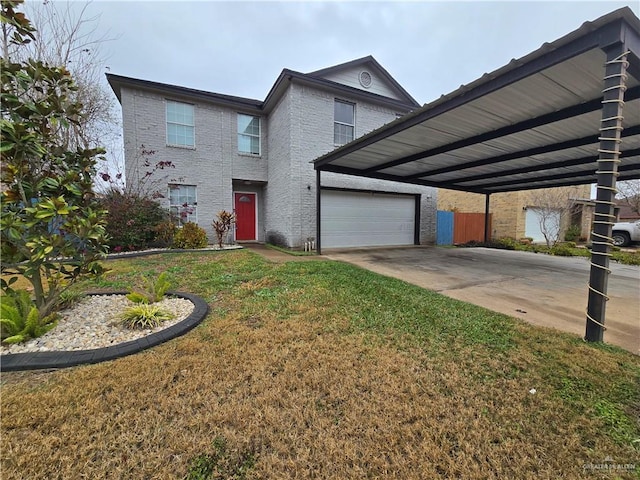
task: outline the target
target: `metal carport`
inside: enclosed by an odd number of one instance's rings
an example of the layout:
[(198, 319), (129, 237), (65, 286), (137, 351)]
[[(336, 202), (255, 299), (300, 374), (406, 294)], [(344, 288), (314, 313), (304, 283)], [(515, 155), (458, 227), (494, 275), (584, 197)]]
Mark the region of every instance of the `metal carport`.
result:
[(546, 43), (537, 50), (498, 69), (417, 110), (315, 160), (317, 207), (317, 250), (321, 254), (320, 215), (321, 172), (325, 171), (486, 194), (486, 210), (492, 193), (592, 183), (597, 183), (597, 192), (585, 340), (601, 341), (603, 337), (609, 259), (611, 248), (611, 231), (616, 181), (640, 178), (640, 21), (629, 8), (625, 7), (583, 25), (575, 31), (551, 43)]

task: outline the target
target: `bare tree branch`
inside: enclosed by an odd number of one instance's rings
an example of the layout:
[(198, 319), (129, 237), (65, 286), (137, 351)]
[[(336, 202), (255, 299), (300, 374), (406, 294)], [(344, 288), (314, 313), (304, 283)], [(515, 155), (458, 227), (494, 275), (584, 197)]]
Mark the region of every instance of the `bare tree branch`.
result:
[(3, 52), (6, 58), (10, 58), (15, 61), (26, 61), (29, 57), (47, 64), (66, 67), (72, 75), (78, 89), (71, 93), (73, 101), (82, 103), (84, 108), (71, 128), (60, 128), (58, 133), (66, 148), (93, 148), (113, 143), (112, 137), (117, 135), (114, 125), (119, 124), (114, 97), (106, 88), (103, 76), (106, 60), (101, 48), (104, 43), (113, 39), (109, 31), (103, 32), (100, 27), (100, 15), (89, 16), (90, 2), (84, 4), (68, 1), (62, 2), (45, 1), (41, 3), (32, 2), (25, 4), (25, 11), (38, 33), (37, 41), (31, 42), (18, 50), (11, 43), (3, 28)]
[(540, 230), (544, 237), (548, 247), (551, 247), (558, 243), (563, 232), (563, 227), (566, 227), (577, 207), (576, 201), (578, 198), (579, 192), (578, 188), (568, 187), (562, 188), (552, 188), (532, 190), (529, 195), (530, 207), (537, 211)]
[(633, 180), (621, 182), (617, 184), (618, 193), (617, 197), (623, 200), (631, 209), (636, 214), (640, 215), (640, 179), (638, 180)]

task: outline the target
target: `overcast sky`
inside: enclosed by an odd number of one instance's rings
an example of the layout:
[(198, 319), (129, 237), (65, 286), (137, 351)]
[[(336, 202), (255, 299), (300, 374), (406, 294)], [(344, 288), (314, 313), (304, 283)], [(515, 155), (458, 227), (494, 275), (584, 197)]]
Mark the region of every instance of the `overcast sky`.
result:
[(452, 1), (358, 2), (310, 2), (128, 1), (94, 1), (90, 6), (90, 15), (100, 14), (99, 27), (115, 39), (103, 45), (109, 71), (116, 74), (221, 93), (263, 100), (283, 68), (306, 73), (371, 54), (422, 105), (508, 63), (511, 59), (520, 57), (600, 16), (627, 5), (639, 16), (639, 2), (598, 1), (528, 2), (456, 2)]

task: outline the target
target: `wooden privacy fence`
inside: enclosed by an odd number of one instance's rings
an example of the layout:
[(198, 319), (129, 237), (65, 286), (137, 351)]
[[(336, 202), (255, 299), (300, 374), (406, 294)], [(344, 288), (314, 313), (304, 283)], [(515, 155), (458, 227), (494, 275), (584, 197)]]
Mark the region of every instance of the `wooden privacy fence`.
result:
[[(465, 213), (437, 211), (437, 245), (463, 244), (472, 241), (484, 242), (485, 213)], [(489, 232), (491, 232), (491, 213), (489, 219)]]
[[(485, 221), (485, 214), (481, 213), (461, 213), (455, 212), (454, 217), (454, 233), (453, 238), (454, 244), (461, 244), (473, 241), (484, 241)], [(491, 232), (491, 213), (489, 216), (489, 232)]]

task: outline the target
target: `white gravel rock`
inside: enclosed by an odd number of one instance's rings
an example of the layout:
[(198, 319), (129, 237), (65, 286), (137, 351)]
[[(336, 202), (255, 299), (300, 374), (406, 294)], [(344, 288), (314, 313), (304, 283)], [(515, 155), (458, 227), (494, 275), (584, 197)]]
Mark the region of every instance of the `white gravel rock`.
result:
[(118, 320), (127, 307), (136, 305), (123, 295), (89, 295), (70, 308), (60, 312), (61, 317), (56, 327), (42, 336), (23, 343), (11, 345), (1, 345), (0, 354), (6, 354), (30, 352), (63, 351), (86, 350), (107, 347), (144, 337), (172, 326), (188, 317), (194, 310), (194, 305), (190, 300), (179, 298), (166, 298), (155, 304), (172, 314), (173, 318), (164, 322), (159, 326), (153, 329), (139, 330), (132, 330), (121, 326)]

